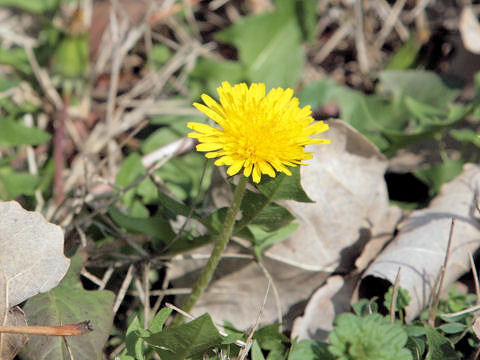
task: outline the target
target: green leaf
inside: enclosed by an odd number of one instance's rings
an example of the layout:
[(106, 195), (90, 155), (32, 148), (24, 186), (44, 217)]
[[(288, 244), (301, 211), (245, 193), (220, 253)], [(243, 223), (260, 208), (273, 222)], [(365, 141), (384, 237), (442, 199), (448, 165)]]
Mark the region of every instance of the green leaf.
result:
[(305, 192), (301, 184), (300, 173), (300, 168), (299, 166), (291, 168), (292, 175), (290, 176), (280, 172), (275, 178), (264, 177), (257, 187), (270, 201), (287, 200), (294, 200), (300, 202), (313, 202)]
[(20, 83), (18, 80), (13, 80), (5, 78), (1, 78), (0, 81), (0, 92), (4, 92), (16, 86)]
[(298, 25), (301, 30), (303, 39), (310, 44), (316, 40), (318, 15), (317, 14), (317, 2), (310, 0), (296, 0), (295, 6), (298, 19)]
[(86, 335), (66, 337), (45, 337), (41, 336), (31, 337), (28, 343), (21, 351), (21, 357), (25, 360), (48, 360), (53, 359), (57, 360), (70, 359), (69, 353), (64, 345), (67, 341), (74, 358), (78, 360), (101, 360), (103, 356), (103, 348), (109, 336), (113, 321), (113, 304), (115, 296), (112, 292), (104, 290), (100, 291), (85, 291), (79, 278), (80, 271), (86, 258), (86, 254), (80, 251), (71, 259), (70, 267), (65, 277), (57, 287), (47, 293), (37, 295), (29, 299), (23, 308), (30, 325), (62, 325), (81, 321), (90, 320), (94, 331)]
[(320, 108), (324, 104), (332, 99), (332, 95), (335, 89), (340, 87), (336, 82), (328, 77), (322, 80), (313, 82), (309, 84), (305, 87), (297, 94), (301, 104), (310, 105), (314, 109)]
[(144, 154), (147, 154), (164, 146), (169, 144), (178, 139), (186, 135), (190, 130), (186, 126), (186, 122), (179, 124), (183, 126), (179, 129), (178, 126), (174, 127), (163, 127), (154, 131), (141, 145), (141, 149)]
[(387, 360), (412, 360), (412, 355), (409, 350), (405, 348), (407, 341), (407, 334), (399, 324), (392, 325), (386, 318), (378, 314), (374, 314), (363, 317), (348, 313), (344, 313), (336, 317), (334, 324), (334, 329), (329, 335), (330, 344), (329, 351), (333, 354), (342, 359), (374, 360), (378, 359)]
[(59, 0), (0, 0), (0, 7), (14, 7), (18, 9), (22, 10), (36, 14), (41, 14), (46, 12), (51, 11), (57, 8), (59, 4)]
[(254, 251), (256, 256), (260, 259), (263, 251), (267, 248), (279, 242), (283, 241), (289, 237), (298, 227), (298, 223), (291, 223), (273, 232), (266, 232), (257, 226), (249, 226), (249, 230), (250, 230), (254, 237)]
[(257, 341), (254, 341), (252, 345), (251, 352), (251, 359), (254, 360), (265, 360), (265, 357), (264, 357), (261, 349)]
[(8, 167), (0, 167), (0, 197), (3, 201), (16, 199), (19, 195), (34, 195), (36, 189), (39, 183), (39, 179), (37, 176), (24, 172), (15, 172), (11, 167), (7, 166)]
[(116, 224), (130, 232), (135, 233), (145, 234), (158, 241), (158, 240), (165, 244), (175, 236), (175, 234), (169, 222), (162, 217), (158, 215), (146, 218), (139, 218), (125, 214), (114, 207), (110, 207), (108, 214), (113, 219)]
[(429, 71), (418, 70), (400, 71), (393, 70), (389, 71), (383, 71), (380, 75), (380, 80), (379, 89), (381, 94), (386, 94), (398, 98), (407, 95), (419, 102), (427, 104), (441, 109), (445, 109), (447, 104), (455, 99), (461, 89), (461, 84), (455, 82), (449, 79), (442, 78), (433, 72)]
[[(399, 286), (397, 294), (396, 304), (394, 304), (395, 311), (403, 310), (407, 307), (411, 300), (411, 298), (407, 290)], [(390, 309), (392, 300), (394, 286), (390, 286), (386, 294), (385, 293), (384, 306), (388, 309)]]
[(295, 342), (292, 346), (289, 353), (288, 360), (335, 360), (335, 358), (328, 350), (328, 346), (326, 343), (320, 342), (313, 340), (301, 340), (299, 343)]
[(152, 333), (156, 333), (162, 331), (164, 325), (166, 321), (170, 315), (173, 309), (169, 308), (163, 308), (155, 315), (150, 324), (149, 331)]
[[(26, 75), (33, 75), (33, 71), (31, 67), (24, 49), (22, 48), (18, 48), (6, 49), (0, 46), (0, 64), (10, 65), (16, 70)], [(11, 1), (16, 2), (16, 0)], [(36, 2), (35, 0), (31, 2)]]
[(462, 129), (454, 129), (450, 130), (449, 134), (455, 139), (460, 142), (467, 143), (471, 143), (476, 146), (480, 148), (480, 134), (476, 131), (470, 129), (464, 128)]
[(444, 324), (436, 328), (442, 330), (444, 333), (449, 334), (455, 334), (462, 333), (467, 327), (465, 324), (456, 322), (454, 322), (450, 323)]
[(182, 360), (194, 356), (201, 355), (208, 352), (212, 347), (221, 345), (223, 338), (216, 328), (208, 314), (205, 314), (187, 323), (178, 326), (168, 327), (163, 331), (144, 338), (146, 342), (153, 346), (163, 360)]
[(277, 10), (271, 13), (264, 13), (257, 15), (253, 15), (237, 20), (233, 26), (217, 33), (217, 40), (232, 44), (237, 47), (240, 60), (247, 68), (247, 74), (249, 82), (264, 82), (269, 87), (295, 87), (302, 75), (305, 55), (301, 39), (301, 34), (295, 14), (295, 2), (290, 0), (277, 1)]
[(414, 65), (421, 47), (421, 43), (416, 36), (412, 36), (409, 40), (404, 43), (393, 55), (388, 62), (385, 67), (386, 70), (405, 70), (410, 68)]
[(88, 36), (84, 34), (82, 35), (64, 35), (57, 46), (53, 55), (53, 71), (57, 74), (65, 78), (83, 78), (87, 75), (89, 61), (88, 40)]
[(139, 360), (144, 360), (145, 358), (143, 355), (143, 346), (144, 340), (138, 335), (137, 331), (143, 329), (137, 316), (136, 315), (128, 327), (126, 334), (125, 342), (126, 346), (126, 354), (131, 356)]
[(46, 132), (37, 128), (33, 127), (28, 127), (13, 120), (8, 118), (2, 118), (0, 121), (0, 146), (15, 146), (25, 144), (34, 145), (38, 145), (44, 143), (50, 139), (50, 135)]
[(459, 355), (455, 351), (453, 345), (449, 340), (434, 329), (431, 328), (427, 325), (425, 325), (425, 331), (427, 339), (428, 350), (425, 360), (451, 360), (460, 359)]
[(246, 80), (246, 69), (244, 65), (236, 61), (220, 60), (216, 60), (204, 58), (199, 58), (197, 64), (190, 74), (191, 81), (190, 88), (192, 91), (193, 98), (198, 98), (203, 93), (208, 93), (214, 96), (217, 94), (216, 89), (220, 86), (223, 81), (227, 81), (233, 84), (241, 82)]
[(425, 183), (431, 187), (429, 191), (431, 196), (437, 194), (443, 184), (452, 180), (462, 172), (463, 167), (464, 163), (461, 158), (457, 160), (448, 160), (438, 165), (434, 165), (428, 168), (417, 170), (414, 173), (416, 177), (417, 177)]
[(285, 208), (277, 204), (271, 202), (264, 195), (255, 193), (247, 190), (241, 203), (242, 218), (235, 226), (234, 233), (236, 233), (245, 226), (249, 224), (259, 225), (264, 231), (274, 231), (290, 223), (295, 217)]

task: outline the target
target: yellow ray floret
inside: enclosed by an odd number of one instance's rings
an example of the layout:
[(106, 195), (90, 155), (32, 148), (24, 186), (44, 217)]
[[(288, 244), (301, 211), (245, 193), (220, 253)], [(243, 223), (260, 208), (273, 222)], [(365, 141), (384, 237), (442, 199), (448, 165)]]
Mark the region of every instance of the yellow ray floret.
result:
[(245, 83), (238, 84), (232, 87), (228, 82), (223, 82), (221, 87), (217, 89), (219, 96), (219, 103), (204, 93), (201, 97), (205, 104), (193, 103), (195, 107), (214, 121), (218, 126), (211, 126), (206, 124), (190, 122), (186, 125), (195, 132), (189, 133), (189, 137), (198, 139), (197, 151), (206, 152), (206, 158), (217, 158), (215, 164), (219, 166), (228, 165), (227, 173), (232, 176), (243, 170), (243, 175), (247, 177), (252, 176), (253, 182), (260, 182), (262, 173), (274, 178), (277, 172), (282, 172), (291, 176), (288, 166), (306, 165), (303, 161), (313, 158), (310, 153), (305, 152), (305, 146), (309, 144), (328, 144), (330, 140), (310, 137), (328, 130), (328, 124), (321, 121), (315, 121), (311, 116), (311, 106), (300, 108), (298, 99), (293, 96), (293, 90), (277, 88), (270, 90), (267, 95), (264, 83), (252, 83), (249, 88)]

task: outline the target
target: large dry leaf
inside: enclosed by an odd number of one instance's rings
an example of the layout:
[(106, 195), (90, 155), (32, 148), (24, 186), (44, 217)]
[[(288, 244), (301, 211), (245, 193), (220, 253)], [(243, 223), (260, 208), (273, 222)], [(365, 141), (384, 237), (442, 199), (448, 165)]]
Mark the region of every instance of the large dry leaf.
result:
[(63, 251), (64, 242), (63, 233), (60, 227), (48, 222), (38, 213), (26, 211), (15, 201), (0, 202), (0, 276), (0, 289), (7, 289), (7, 308), (17, 305), (30, 297), (42, 292), (46, 292), (57, 285), (66, 273), (70, 260), (64, 256)]
[(473, 253), (480, 245), (479, 216), (476, 210), (476, 199), (480, 177), (480, 166), (466, 165), (462, 174), (449, 183), (443, 186), (440, 193), (432, 202), (428, 208), (412, 212), (410, 216), (401, 224), (399, 234), (377, 258), (367, 270), (360, 286), (360, 296), (368, 296), (385, 286), (385, 279), (392, 284), (399, 269), (402, 268), (400, 286), (408, 290), (413, 300), (407, 309), (407, 320), (412, 320), (426, 307), (436, 279), (443, 264), (446, 252), (452, 218), (456, 218), (456, 223), (453, 234), (451, 251), (446, 273), (444, 287), (448, 288), (457, 278), (469, 270), (469, 253)]
[[(242, 259), (223, 259), (216, 274), (221, 277), (216, 279), (202, 296), (191, 313), (196, 317), (208, 311), (214, 321), (221, 324), (225, 320), (232, 322), (237, 328), (248, 329), (255, 324), (263, 304), (269, 280), (260, 266), (254, 261)], [(264, 264), (265, 268), (271, 276), (273, 281), (260, 320), (260, 324), (265, 324), (282, 321), (291, 321), (303, 311), (303, 306), (297, 309), (292, 306), (309, 298), (314, 289), (322, 285), (329, 274), (320, 272), (311, 272), (276, 261), (265, 259)], [(173, 282), (176, 287), (192, 286), (195, 275), (191, 273)], [(172, 269), (171, 276), (175, 275), (176, 270)], [(278, 290), (278, 297), (275, 296), (275, 290)], [(182, 303), (183, 299), (179, 299), (178, 304)], [(192, 265), (184, 264), (188, 267)]]
[[(333, 142), (329, 145), (314, 145), (306, 148), (315, 156), (308, 165), (301, 168), (301, 182), (306, 192), (315, 203), (307, 203), (289, 202), (287, 207), (293, 212), (300, 224), (299, 229), (286, 241), (275, 245), (266, 251), (266, 256), (310, 271), (332, 271), (340, 266), (350, 268), (364, 246), (372, 237), (379, 233), (392, 233), (400, 214), (399, 208), (389, 207), (387, 188), (383, 177), (388, 164), (386, 159), (370, 141), (344, 122), (335, 120), (329, 122), (331, 129), (324, 134)], [(387, 218), (391, 227), (386, 229)], [(382, 227), (381, 232), (376, 229)]]
[(472, 6), (464, 6), (461, 13), (459, 27), (460, 32), (464, 47), (471, 52), (476, 54), (480, 54), (480, 24), (473, 10)]
[(292, 329), (291, 338), (298, 338), (298, 340), (309, 339), (320, 341), (326, 341), (329, 333), (333, 328), (333, 321), (337, 315), (349, 311), (351, 306), (350, 303), (352, 294), (359, 276), (351, 277), (347, 279), (339, 275), (334, 275), (328, 279), (327, 283), (315, 292), (309, 301), (305, 309), (303, 316), (296, 318)]

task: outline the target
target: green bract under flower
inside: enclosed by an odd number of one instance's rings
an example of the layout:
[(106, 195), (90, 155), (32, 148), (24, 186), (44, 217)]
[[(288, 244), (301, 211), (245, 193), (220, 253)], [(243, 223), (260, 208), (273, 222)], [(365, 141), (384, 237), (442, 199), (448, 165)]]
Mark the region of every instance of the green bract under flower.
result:
[(217, 89), (219, 96), (220, 104), (204, 93), (201, 98), (205, 104), (193, 103), (195, 107), (213, 120), (220, 127), (214, 127), (206, 124), (190, 122), (186, 125), (197, 132), (189, 133), (190, 137), (198, 139), (197, 150), (206, 152), (206, 158), (218, 158), (214, 164), (220, 166), (225, 165), (230, 166), (227, 170), (228, 175), (234, 175), (243, 169), (243, 175), (247, 177), (251, 175), (254, 182), (260, 182), (262, 173), (274, 178), (277, 172), (282, 172), (291, 176), (288, 166), (305, 165), (304, 160), (312, 159), (312, 154), (305, 152), (305, 146), (309, 144), (328, 144), (330, 140), (310, 137), (328, 130), (328, 125), (321, 121), (315, 122), (311, 115), (311, 106), (300, 108), (298, 98), (293, 97), (293, 90), (277, 88), (270, 90), (267, 95), (264, 83), (254, 83), (249, 87), (244, 83), (238, 84), (232, 87), (228, 82), (223, 82), (221, 87)]

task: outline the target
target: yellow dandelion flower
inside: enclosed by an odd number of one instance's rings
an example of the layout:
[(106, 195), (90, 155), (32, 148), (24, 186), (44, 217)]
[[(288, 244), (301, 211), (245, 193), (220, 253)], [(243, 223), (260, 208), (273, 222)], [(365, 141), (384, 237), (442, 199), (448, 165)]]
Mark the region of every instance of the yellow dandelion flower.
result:
[(307, 165), (302, 161), (312, 159), (312, 154), (305, 152), (305, 146), (309, 144), (327, 144), (330, 140), (310, 137), (328, 130), (328, 125), (321, 121), (315, 122), (311, 115), (310, 105), (300, 108), (298, 98), (293, 97), (293, 90), (277, 88), (270, 90), (267, 95), (264, 83), (252, 83), (249, 88), (245, 83), (238, 84), (232, 87), (228, 82), (223, 82), (221, 87), (217, 88), (220, 104), (204, 93), (201, 97), (205, 104), (193, 103), (195, 107), (214, 121), (219, 127), (214, 127), (206, 124), (190, 122), (186, 125), (195, 132), (189, 133), (189, 137), (198, 139), (197, 151), (204, 151), (207, 158), (218, 158), (214, 164), (219, 166), (228, 165), (227, 175), (236, 175), (243, 167), (243, 176), (252, 178), (255, 183), (260, 182), (262, 173), (274, 178), (277, 171), (292, 175), (287, 166)]

